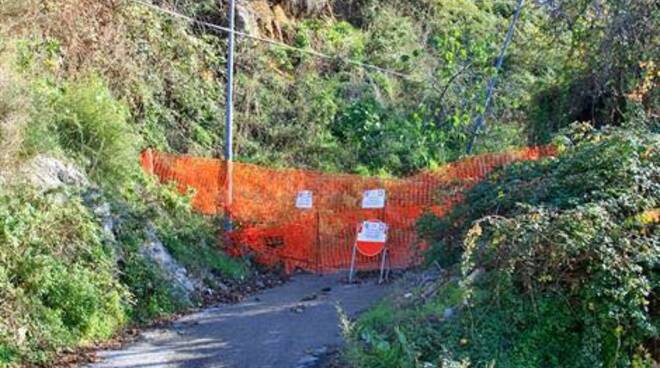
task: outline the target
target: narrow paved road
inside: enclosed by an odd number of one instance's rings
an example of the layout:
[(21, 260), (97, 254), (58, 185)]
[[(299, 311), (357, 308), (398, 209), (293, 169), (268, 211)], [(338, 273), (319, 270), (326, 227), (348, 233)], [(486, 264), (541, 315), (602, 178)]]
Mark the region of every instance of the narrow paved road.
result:
[(149, 368), (158, 367), (205, 368), (209, 367), (236, 368), (291, 368), (311, 366), (311, 352), (327, 346), (338, 346), (343, 342), (340, 334), (337, 304), (352, 317), (383, 297), (387, 287), (377, 285), (372, 281), (357, 285), (348, 285), (341, 282), (342, 275), (323, 276), (309, 275), (298, 275), (283, 286), (268, 290), (249, 298), (245, 302), (234, 305), (221, 305), (180, 319), (167, 328), (144, 332), (139, 341), (122, 350), (100, 352), (101, 362), (90, 366), (94, 368), (115, 368), (132, 367)]

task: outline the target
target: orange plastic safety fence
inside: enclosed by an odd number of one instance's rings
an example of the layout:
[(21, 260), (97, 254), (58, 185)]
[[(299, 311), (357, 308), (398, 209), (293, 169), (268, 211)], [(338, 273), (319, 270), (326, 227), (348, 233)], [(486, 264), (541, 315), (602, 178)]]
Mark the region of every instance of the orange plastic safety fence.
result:
[[(534, 147), (510, 152), (479, 155), (449, 164), (437, 170), (429, 171), (404, 179), (387, 179), (289, 169), (277, 170), (249, 164), (233, 163), (233, 201), (228, 207), (225, 198), (227, 163), (221, 160), (175, 155), (147, 150), (142, 153), (141, 162), (144, 169), (158, 177), (162, 182), (174, 181), (182, 192), (195, 188), (193, 206), (203, 214), (229, 213), (239, 228), (228, 235), (233, 255), (242, 255), (248, 252), (254, 254), (258, 262), (268, 265), (283, 264), (288, 272), (296, 268), (325, 273), (349, 268), (358, 223), (370, 219), (380, 219), (389, 225), (387, 246), (390, 266), (394, 268), (405, 268), (418, 264), (427, 245), (418, 239), (415, 224), (423, 213), (430, 212), (442, 216), (461, 200), (463, 193), (497, 167), (521, 160), (534, 160), (555, 154), (554, 147)], [(385, 189), (387, 198), (385, 209), (369, 210), (360, 208), (363, 192), (372, 189)], [(296, 195), (304, 190), (313, 192), (313, 209), (299, 209), (295, 207)], [(379, 257), (358, 257), (356, 264), (359, 270), (379, 269)]]

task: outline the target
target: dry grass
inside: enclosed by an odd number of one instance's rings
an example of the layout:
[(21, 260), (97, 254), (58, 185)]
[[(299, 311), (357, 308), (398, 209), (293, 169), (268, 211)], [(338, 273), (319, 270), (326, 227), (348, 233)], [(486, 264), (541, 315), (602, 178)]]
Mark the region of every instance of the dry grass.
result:
[(33, 25), (38, 23), (42, 20), (38, 18), (38, 0), (0, 0), (0, 31), (4, 35), (11, 35), (24, 34), (33, 29)]
[(129, 2), (121, 0), (0, 0), (0, 33), (13, 38), (34, 38), (46, 40), (57, 40), (61, 47), (61, 64), (56, 68), (61, 77), (72, 78), (89, 75), (90, 71), (105, 76), (107, 80), (122, 84), (134, 73), (134, 57), (135, 47), (126, 29), (126, 20), (133, 18), (126, 14), (132, 10)]
[(40, 25), (43, 33), (47, 37), (57, 38), (62, 44), (65, 63), (63, 70), (69, 76), (87, 72), (92, 68), (101, 73), (108, 76), (110, 81), (122, 77), (122, 71), (130, 54), (126, 47), (127, 43), (127, 37), (123, 24), (121, 13), (124, 1), (70, 0), (45, 1), (44, 11), (47, 11), (49, 21)]
[(28, 102), (23, 89), (19, 82), (14, 78), (8, 68), (4, 65), (0, 63), (0, 176), (9, 172), (17, 165), (18, 156), (22, 143), (22, 133), (26, 122), (27, 116)]

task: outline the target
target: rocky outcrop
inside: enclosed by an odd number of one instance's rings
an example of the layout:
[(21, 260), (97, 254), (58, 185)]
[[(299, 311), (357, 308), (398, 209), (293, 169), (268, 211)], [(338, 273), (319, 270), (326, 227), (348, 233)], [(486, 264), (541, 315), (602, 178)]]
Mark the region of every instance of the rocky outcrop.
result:
[(248, 34), (256, 36), (260, 35), (259, 26), (257, 22), (258, 17), (253, 10), (252, 6), (244, 2), (240, 2), (236, 4), (236, 26), (239, 30)]
[[(102, 191), (93, 185), (82, 170), (73, 163), (69, 163), (54, 157), (42, 154), (33, 158), (18, 168), (16, 177), (4, 179), (19, 182), (25, 182), (34, 187), (44, 195), (55, 195), (58, 201), (67, 201), (70, 195), (64, 189), (73, 189), (82, 196), (86, 205), (102, 225), (106, 238), (118, 255), (118, 262), (121, 258), (121, 245), (117, 243), (114, 233), (116, 225), (121, 223), (122, 215), (113, 212), (111, 205), (105, 200)], [(203, 290), (202, 282), (189, 276), (188, 271), (175, 260), (158, 237), (153, 226), (147, 223), (145, 227), (145, 242), (140, 249), (140, 253), (158, 265), (165, 275), (190, 296), (197, 290)]]
[(285, 37), (285, 28), (293, 23), (284, 9), (279, 4), (271, 5), (267, 0), (257, 0), (255, 1), (242, 1), (237, 4), (237, 27), (244, 32), (252, 35), (276, 39), (282, 41)]
[(147, 239), (141, 248), (140, 253), (153, 261), (181, 288), (188, 294), (195, 292), (195, 290), (202, 290), (203, 284), (199, 280), (189, 277), (188, 271), (175, 260), (167, 250), (160, 239), (159, 239), (153, 226), (150, 223), (145, 231)]
[(90, 183), (85, 174), (75, 165), (50, 156), (41, 154), (36, 156), (23, 165), (18, 170), (18, 179), (26, 181), (33, 186), (40, 192), (46, 192), (63, 188), (69, 186), (83, 189), (89, 187)]
[(332, 1), (328, 0), (283, 0), (279, 1), (255, 0), (245, 0), (237, 2), (236, 22), (239, 29), (246, 33), (257, 36), (265, 37), (282, 41), (287, 38), (287, 28), (292, 27), (295, 23), (295, 19), (303, 17), (307, 18), (325, 15), (332, 16)]

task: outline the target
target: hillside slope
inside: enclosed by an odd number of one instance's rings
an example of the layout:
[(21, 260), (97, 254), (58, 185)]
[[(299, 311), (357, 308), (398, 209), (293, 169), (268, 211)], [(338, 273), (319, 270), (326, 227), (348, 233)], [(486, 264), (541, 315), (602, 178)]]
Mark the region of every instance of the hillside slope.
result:
[[(482, 104), (482, 96), (514, 7), (495, 1), (408, 2), (356, 1), (259, 1), (239, 2), (238, 23), (245, 32), (338, 57), (330, 60), (240, 37), (237, 44), (236, 121), (236, 155), (243, 161), (338, 171), (403, 174), (452, 160), (463, 154), (472, 119)], [(161, 150), (210, 156), (222, 153), (224, 129), (224, 62), (226, 35), (176, 19), (132, 1), (99, 2), (83, 0), (11, 2), (2, 5), (5, 52), (14, 53), (19, 72), (58, 88), (71, 79), (86, 79), (95, 74), (127, 108), (130, 129), (141, 138), (138, 147), (151, 146)], [(492, 119), (502, 122), (488, 129), (476, 149), (486, 152), (524, 144), (525, 106), (537, 92), (557, 80), (568, 40), (560, 31), (559, 41), (548, 31), (550, 18), (542, 7), (530, 7), (521, 20), (522, 35), (513, 41), (498, 89), (504, 93), (497, 100)], [(218, 24), (225, 24), (224, 3), (183, 1), (166, 8)], [(367, 63), (411, 76), (406, 78), (349, 65), (341, 59)]]

